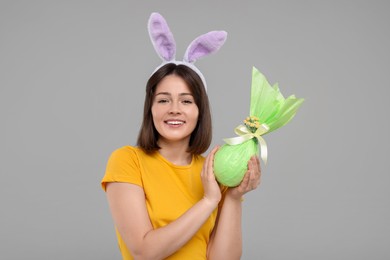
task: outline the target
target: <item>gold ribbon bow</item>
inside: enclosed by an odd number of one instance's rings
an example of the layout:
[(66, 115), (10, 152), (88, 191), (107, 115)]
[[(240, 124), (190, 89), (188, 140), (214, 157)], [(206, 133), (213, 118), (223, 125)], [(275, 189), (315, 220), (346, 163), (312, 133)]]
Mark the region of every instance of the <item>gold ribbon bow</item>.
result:
[(259, 128), (253, 133), (244, 125), (240, 125), (235, 128), (234, 131), (238, 136), (236, 137), (223, 139), (227, 144), (232, 145), (237, 145), (249, 140), (253, 138), (257, 139), (260, 145), (260, 150), (262, 161), (263, 159), (264, 164), (267, 164), (267, 145), (265, 141), (261, 136), (269, 131), (269, 127), (265, 124), (261, 124)]

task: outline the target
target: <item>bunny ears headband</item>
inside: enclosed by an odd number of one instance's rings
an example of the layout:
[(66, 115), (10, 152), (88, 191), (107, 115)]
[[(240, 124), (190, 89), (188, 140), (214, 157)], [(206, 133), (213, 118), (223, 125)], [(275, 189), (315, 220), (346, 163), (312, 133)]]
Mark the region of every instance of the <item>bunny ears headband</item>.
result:
[(158, 13), (152, 13), (149, 19), (148, 26), (149, 34), (154, 47), (157, 53), (164, 62), (154, 70), (156, 71), (167, 63), (181, 64), (187, 66), (196, 72), (201, 78), (206, 90), (207, 90), (206, 80), (200, 70), (193, 64), (199, 59), (216, 52), (222, 47), (225, 42), (227, 35), (226, 31), (211, 31), (198, 37), (189, 44), (182, 61), (178, 61), (175, 59), (176, 49), (176, 44), (172, 32), (171, 32), (165, 19)]

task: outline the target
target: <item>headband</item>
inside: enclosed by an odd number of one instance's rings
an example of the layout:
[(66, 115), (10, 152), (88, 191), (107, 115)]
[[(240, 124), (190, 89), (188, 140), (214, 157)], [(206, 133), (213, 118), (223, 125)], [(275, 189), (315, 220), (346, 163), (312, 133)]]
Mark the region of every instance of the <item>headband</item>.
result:
[(201, 72), (194, 64), (197, 60), (216, 52), (223, 46), (227, 37), (227, 33), (224, 31), (211, 31), (196, 38), (188, 46), (182, 61), (178, 61), (175, 59), (176, 49), (176, 44), (172, 33), (169, 28), (167, 23), (163, 16), (158, 13), (152, 13), (148, 22), (148, 30), (150, 38), (155, 49), (160, 58), (164, 61), (162, 64), (156, 68), (154, 72), (163, 66), (168, 63), (173, 63), (177, 65), (184, 65), (190, 68), (200, 76), (206, 90), (207, 90), (206, 80)]

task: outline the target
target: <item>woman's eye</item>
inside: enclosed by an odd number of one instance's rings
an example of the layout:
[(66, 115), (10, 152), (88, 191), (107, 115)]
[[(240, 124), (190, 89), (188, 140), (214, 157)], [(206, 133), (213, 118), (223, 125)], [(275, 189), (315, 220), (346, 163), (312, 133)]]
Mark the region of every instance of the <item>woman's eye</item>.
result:
[(158, 100), (157, 103), (166, 103), (169, 101), (166, 99), (160, 99), (162, 100)]
[(191, 104), (194, 102), (191, 100), (184, 100), (183, 103), (186, 104)]

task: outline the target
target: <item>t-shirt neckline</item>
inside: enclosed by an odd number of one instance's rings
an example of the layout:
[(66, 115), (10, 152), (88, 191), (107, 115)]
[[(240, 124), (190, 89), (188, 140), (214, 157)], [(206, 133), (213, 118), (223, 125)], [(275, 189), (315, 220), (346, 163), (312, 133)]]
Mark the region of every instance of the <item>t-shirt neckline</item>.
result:
[(186, 165), (177, 165), (173, 163), (167, 159), (162, 155), (161, 155), (159, 151), (156, 151), (157, 157), (169, 165), (174, 168), (181, 169), (188, 169), (192, 167), (194, 163), (195, 157), (194, 159), (194, 155), (192, 155), (191, 162), (190, 164)]

